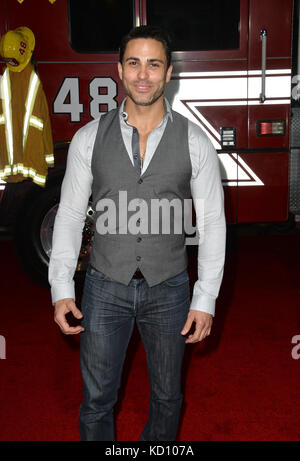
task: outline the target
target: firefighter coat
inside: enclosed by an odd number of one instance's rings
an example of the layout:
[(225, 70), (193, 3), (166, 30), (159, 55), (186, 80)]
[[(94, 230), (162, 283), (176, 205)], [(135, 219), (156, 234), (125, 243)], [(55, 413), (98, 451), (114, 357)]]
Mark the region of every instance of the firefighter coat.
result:
[(28, 64), (22, 72), (13, 72), (6, 68), (1, 78), (0, 89), (1, 93), (0, 104), (0, 179), (10, 182), (19, 182), (30, 177), (35, 183), (41, 186), (45, 186), (48, 167), (54, 163), (52, 134), (47, 102), (41, 83), (31, 64)]

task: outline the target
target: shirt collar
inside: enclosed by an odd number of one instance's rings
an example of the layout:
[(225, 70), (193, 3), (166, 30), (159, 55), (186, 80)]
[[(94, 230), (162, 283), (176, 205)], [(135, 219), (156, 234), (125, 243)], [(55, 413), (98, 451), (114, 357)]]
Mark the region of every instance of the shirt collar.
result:
[[(171, 109), (171, 107), (167, 99), (165, 97), (164, 100), (165, 112), (163, 121), (169, 118), (170, 118), (171, 122), (173, 122), (173, 115)], [(124, 109), (126, 100), (126, 97), (122, 102), (119, 111), (121, 121), (122, 120), (126, 122), (128, 119), (128, 114), (126, 113)]]

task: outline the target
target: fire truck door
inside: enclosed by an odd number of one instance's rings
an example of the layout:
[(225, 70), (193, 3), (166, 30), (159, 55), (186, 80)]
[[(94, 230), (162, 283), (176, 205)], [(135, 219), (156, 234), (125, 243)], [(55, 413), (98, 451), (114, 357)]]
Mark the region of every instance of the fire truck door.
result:
[(291, 41), (293, 0), (267, 0), (249, 0), (249, 9), (248, 106), (249, 131), (248, 136), (248, 151), (240, 154), (240, 158), (255, 172), (257, 185), (251, 188), (251, 194), (249, 186), (239, 187), (238, 194), (238, 222), (265, 221), (282, 221), (287, 219), (288, 207), (288, 163), (291, 80)]

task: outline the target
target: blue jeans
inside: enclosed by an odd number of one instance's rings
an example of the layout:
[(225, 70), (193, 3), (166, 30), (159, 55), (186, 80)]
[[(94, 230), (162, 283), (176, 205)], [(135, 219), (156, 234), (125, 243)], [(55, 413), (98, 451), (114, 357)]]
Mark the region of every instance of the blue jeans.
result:
[(85, 331), (81, 333), (80, 352), (81, 370), (83, 382), (83, 401), (80, 408), (79, 417), (81, 440), (115, 441), (113, 409), (117, 400), (122, 370), (127, 348), (133, 329), (135, 320), (145, 348), (151, 392), (148, 421), (141, 435), (141, 440), (164, 441), (175, 440), (182, 401), (181, 386), (181, 367), (185, 343), (185, 338), (180, 333), (185, 323), (190, 306), (189, 279), (186, 270), (176, 276), (150, 288), (145, 279), (132, 279), (128, 286), (117, 282), (89, 266), (86, 277), (82, 304), (83, 324)]

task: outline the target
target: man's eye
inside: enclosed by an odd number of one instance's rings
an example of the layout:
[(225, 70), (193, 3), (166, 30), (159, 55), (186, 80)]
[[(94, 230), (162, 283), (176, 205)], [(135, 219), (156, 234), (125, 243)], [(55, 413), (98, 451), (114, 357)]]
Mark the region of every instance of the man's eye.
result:
[(130, 60), (129, 65), (134, 66), (138, 65), (137, 64), (137, 62), (135, 61), (131, 61)]

